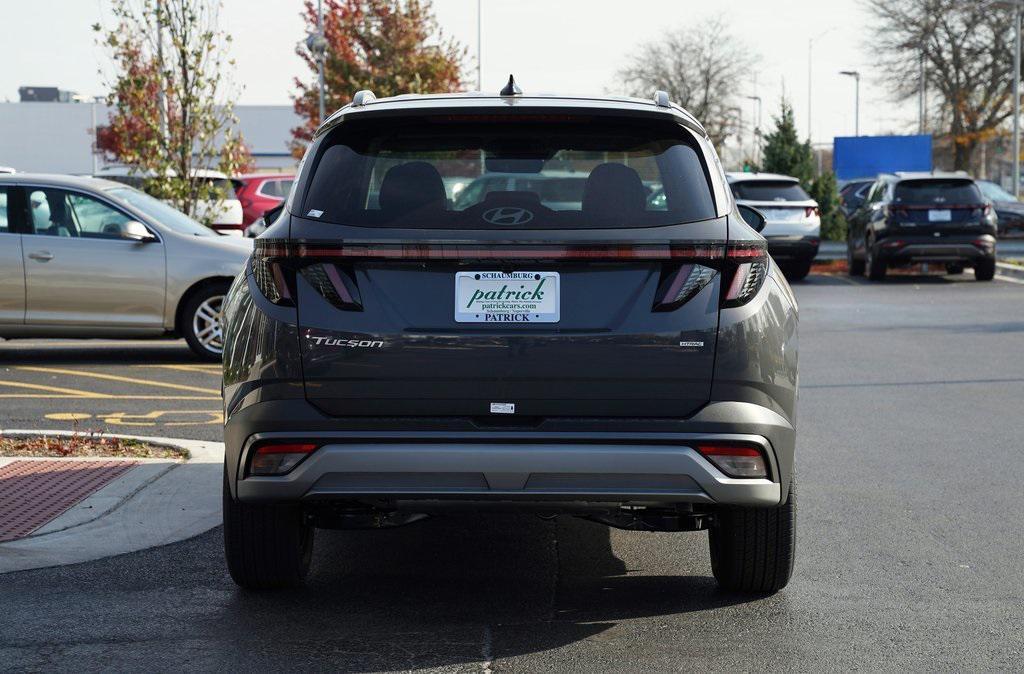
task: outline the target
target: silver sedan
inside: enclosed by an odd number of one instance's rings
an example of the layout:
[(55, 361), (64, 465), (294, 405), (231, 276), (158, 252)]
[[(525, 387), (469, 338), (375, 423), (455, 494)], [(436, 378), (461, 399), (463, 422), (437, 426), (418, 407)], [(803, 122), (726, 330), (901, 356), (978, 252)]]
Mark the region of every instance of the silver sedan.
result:
[(0, 337), (144, 337), (181, 335), (201, 358), (219, 359), (222, 351), (221, 313), (224, 296), (233, 278), (243, 269), (252, 249), (252, 240), (221, 236), (153, 197), (123, 184), (94, 178), (20, 173), (0, 176)]

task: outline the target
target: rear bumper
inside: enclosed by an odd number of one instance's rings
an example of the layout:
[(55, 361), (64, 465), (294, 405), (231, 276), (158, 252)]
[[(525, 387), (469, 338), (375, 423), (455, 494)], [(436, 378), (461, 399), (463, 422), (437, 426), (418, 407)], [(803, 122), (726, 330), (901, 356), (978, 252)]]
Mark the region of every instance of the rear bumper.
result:
[[(228, 471), (235, 497), (245, 502), (291, 502), (325, 500), (447, 501), (454, 506), (463, 501), (468, 509), (485, 500), (637, 504), (693, 503), (775, 507), (787, 492), (792, 463), (793, 428), (772, 411), (747, 403), (712, 403), (692, 419), (673, 423), (681, 432), (625, 433), (621, 432), (419, 431), (350, 431), (282, 430), (265, 423), (275, 400), (258, 404), (260, 423), (245, 423), (247, 409), (228, 420)], [(760, 444), (769, 462), (768, 479), (734, 479), (723, 474), (692, 447), (699, 440), (741, 440)], [(280, 477), (245, 476), (249, 450), (257, 440), (272, 439), (314, 441), (323, 445), (288, 474)], [(244, 426), (259, 427), (249, 434)]]
[(771, 236), (767, 237), (768, 250), (771, 256), (777, 260), (790, 260), (799, 259), (808, 260), (816, 257), (819, 249), (820, 237), (816, 236)]
[(891, 262), (972, 262), (982, 260), (990, 260), (995, 258), (996, 240), (990, 234), (978, 237), (955, 237), (938, 238), (924, 236), (887, 238), (875, 244), (875, 250), (879, 258)]

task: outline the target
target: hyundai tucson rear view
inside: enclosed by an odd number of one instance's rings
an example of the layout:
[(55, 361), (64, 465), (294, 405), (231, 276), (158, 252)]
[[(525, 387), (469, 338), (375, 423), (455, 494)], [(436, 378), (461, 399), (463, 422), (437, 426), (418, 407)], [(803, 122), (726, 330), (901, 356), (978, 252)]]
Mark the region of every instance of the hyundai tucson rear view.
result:
[[(750, 208), (740, 215), (714, 150), (699, 122), (660, 93), (654, 101), (467, 94), (376, 99), (364, 93), (325, 121), (311, 141), (283, 215), (259, 238), (246, 272), (237, 278), (226, 300), (224, 537), (228, 567), (237, 584), (255, 589), (300, 584), (307, 573), (316, 528), (386, 528), (457, 510), (476, 512), (517, 511), (578, 516), (619, 528), (646, 531), (709, 531), (713, 573), (724, 588), (773, 593), (789, 582), (794, 554), (795, 490), (793, 476), (797, 379), (797, 308), (791, 290), (766, 251), (762, 216)], [(452, 199), (444, 185), (455, 177), (472, 183)]]

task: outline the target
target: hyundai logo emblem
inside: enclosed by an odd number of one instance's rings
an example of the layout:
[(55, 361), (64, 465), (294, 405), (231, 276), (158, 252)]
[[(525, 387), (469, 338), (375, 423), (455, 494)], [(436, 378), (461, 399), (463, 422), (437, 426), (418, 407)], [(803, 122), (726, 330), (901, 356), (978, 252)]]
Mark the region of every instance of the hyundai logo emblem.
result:
[(534, 215), (531, 211), (524, 208), (514, 207), (499, 207), (487, 210), (482, 214), (482, 218), (489, 223), (499, 225), (521, 225), (532, 221)]

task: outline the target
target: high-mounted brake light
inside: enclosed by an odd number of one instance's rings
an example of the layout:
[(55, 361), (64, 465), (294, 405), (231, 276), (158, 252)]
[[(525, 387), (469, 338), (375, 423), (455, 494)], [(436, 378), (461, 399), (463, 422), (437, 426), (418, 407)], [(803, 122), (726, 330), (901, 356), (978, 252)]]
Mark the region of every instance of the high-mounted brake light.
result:
[(767, 478), (767, 467), (764, 456), (760, 448), (753, 445), (724, 443), (698, 443), (696, 449), (706, 458), (729, 477), (738, 478)]
[(309, 455), (317, 449), (318, 445), (310, 443), (270, 443), (261, 445), (254, 452), (251, 459), (249, 473), (253, 475), (281, 475), (290, 471)]

